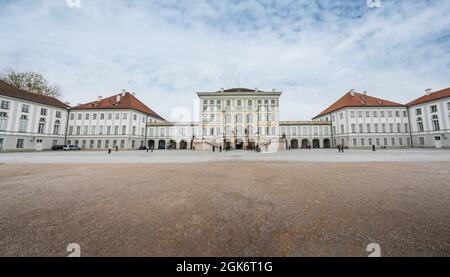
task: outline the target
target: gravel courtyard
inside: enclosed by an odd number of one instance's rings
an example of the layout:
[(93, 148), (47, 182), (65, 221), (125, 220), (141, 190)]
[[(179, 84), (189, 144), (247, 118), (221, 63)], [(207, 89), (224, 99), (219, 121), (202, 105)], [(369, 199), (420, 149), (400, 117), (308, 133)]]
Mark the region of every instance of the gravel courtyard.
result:
[[(450, 162), (320, 162), (254, 161), (226, 161), (162, 163), (89, 163), (89, 159), (79, 164), (13, 163), (0, 153), (0, 211), (0, 256), (67, 256), (66, 248), (69, 243), (81, 244), (81, 256), (367, 256), (366, 246), (374, 242), (380, 244), (382, 256), (450, 256)], [(184, 161), (183, 154), (178, 154), (180, 161)]]

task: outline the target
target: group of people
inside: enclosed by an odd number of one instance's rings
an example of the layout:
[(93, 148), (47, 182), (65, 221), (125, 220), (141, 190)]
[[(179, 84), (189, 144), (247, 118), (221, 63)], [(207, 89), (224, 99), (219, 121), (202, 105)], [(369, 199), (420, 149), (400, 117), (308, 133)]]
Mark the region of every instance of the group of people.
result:
[(344, 145), (341, 144), (337, 146), (338, 150), (338, 152), (340, 152), (344, 153), (344, 149), (345, 149)]
[[(253, 147), (247, 147), (247, 150), (253, 150), (257, 152), (261, 152), (261, 149), (259, 145), (254, 146), (256, 147), (251, 146)], [(219, 152), (222, 152), (223, 150), (227, 152), (231, 150), (231, 147), (229, 146), (227, 146), (223, 148), (221, 144), (219, 147)], [(212, 146), (212, 151), (215, 152), (216, 150), (216, 146)]]

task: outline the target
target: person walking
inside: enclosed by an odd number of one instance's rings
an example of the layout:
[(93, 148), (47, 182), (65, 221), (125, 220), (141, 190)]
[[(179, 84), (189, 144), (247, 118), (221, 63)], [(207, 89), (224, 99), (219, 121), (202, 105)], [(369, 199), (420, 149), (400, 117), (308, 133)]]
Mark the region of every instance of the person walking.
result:
[(372, 145), (372, 151), (375, 152), (376, 150), (376, 149), (375, 145)]
[(219, 146), (219, 151), (222, 152), (222, 145)]
[(112, 151), (110, 147), (108, 147), (108, 154), (111, 154)]
[(212, 146), (212, 151), (215, 152), (215, 146)]
[(117, 145), (116, 147), (116, 152), (120, 151), (119, 150), (119, 147)]
[(149, 150), (149, 146), (146, 146), (146, 151), (148, 154)]

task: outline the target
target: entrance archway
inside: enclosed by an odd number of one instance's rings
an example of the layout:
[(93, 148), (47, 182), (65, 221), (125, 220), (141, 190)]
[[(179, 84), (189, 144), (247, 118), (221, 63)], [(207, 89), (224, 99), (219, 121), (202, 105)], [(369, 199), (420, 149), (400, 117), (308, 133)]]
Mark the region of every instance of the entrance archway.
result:
[(148, 144), (147, 144), (150, 149), (154, 148), (155, 144), (155, 141), (153, 140), (148, 140)]
[(236, 139), (235, 144), (235, 148), (238, 150), (242, 150), (243, 148), (243, 140), (241, 139)]
[(187, 149), (187, 142), (183, 140), (180, 142), (180, 149), (185, 150)]
[(169, 148), (173, 150), (175, 150), (177, 146), (175, 141), (174, 140), (170, 140), (169, 144)]
[(291, 139), (291, 149), (298, 149), (298, 140), (297, 139), (293, 139), (292, 141)]
[(330, 140), (328, 139), (324, 139), (323, 143), (323, 147), (326, 148), (331, 148)]
[(313, 148), (320, 148), (320, 143), (319, 139), (314, 139), (313, 142)]
[(306, 147), (310, 144), (309, 143), (308, 139), (303, 139), (302, 142), (302, 148), (308, 148)]
[(165, 140), (160, 140), (158, 143), (158, 149), (163, 150), (165, 149), (165, 143), (166, 145)]

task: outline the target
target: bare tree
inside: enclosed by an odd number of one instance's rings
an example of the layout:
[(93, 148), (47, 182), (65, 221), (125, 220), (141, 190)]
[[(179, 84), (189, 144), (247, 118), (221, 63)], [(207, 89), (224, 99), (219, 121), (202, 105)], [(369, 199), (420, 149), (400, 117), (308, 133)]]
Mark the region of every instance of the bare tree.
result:
[(32, 72), (17, 72), (12, 69), (9, 69), (0, 75), (0, 79), (20, 89), (29, 91), (35, 93), (53, 97), (58, 98), (62, 96), (62, 91), (59, 85), (53, 84), (49, 84), (48, 80), (40, 73)]

